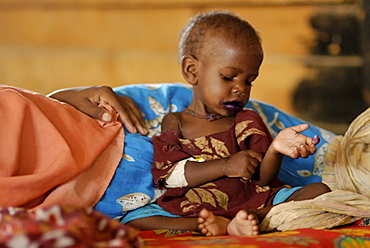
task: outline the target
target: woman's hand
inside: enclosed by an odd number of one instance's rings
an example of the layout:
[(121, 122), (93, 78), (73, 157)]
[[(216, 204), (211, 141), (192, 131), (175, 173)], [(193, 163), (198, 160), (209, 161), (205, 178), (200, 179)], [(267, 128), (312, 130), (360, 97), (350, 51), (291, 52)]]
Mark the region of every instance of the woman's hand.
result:
[(129, 132), (134, 133), (138, 132), (143, 135), (148, 134), (147, 127), (144, 121), (140, 109), (131, 98), (124, 96), (117, 95), (110, 87), (104, 86), (96, 86), (92, 87), (84, 87), (64, 89), (53, 92), (48, 95), (50, 97), (69, 104), (84, 113), (94, 118), (108, 122), (112, 119), (112, 114), (104, 108), (97, 106), (102, 101), (104, 101), (114, 108), (117, 112), (119, 114), (120, 120), (125, 126)]

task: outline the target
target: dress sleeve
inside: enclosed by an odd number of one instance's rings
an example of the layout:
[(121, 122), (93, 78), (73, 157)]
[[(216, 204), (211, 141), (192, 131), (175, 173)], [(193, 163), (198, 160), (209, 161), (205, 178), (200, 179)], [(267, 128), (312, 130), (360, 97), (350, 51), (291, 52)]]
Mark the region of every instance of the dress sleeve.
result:
[(239, 145), (242, 150), (253, 150), (265, 154), (272, 141), (272, 138), (266, 126), (261, 118), (254, 110), (250, 109), (244, 109), (240, 112), (239, 112), (236, 118), (235, 134)]
[(152, 139), (154, 151), (154, 156), (153, 160), (152, 173), (155, 185), (159, 188), (165, 188), (165, 178), (172, 172), (179, 161), (192, 157), (188, 153), (184, 152), (182, 148), (182, 144), (179, 138), (177, 133), (173, 131), (164, 131), (160, 136), (156, 136)]

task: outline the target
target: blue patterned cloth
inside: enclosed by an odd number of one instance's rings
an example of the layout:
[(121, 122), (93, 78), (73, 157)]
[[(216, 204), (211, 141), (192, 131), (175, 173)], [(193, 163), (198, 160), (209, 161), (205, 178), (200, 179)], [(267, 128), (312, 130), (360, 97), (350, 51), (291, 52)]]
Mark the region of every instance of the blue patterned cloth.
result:
[[(151, 204), (161, 195), (161, 191), (155, 189), (151, 173), (153, 150), (150, 138), (160, 133), (160, 124), (165, 114), (172, 112), (181, 111), (190, 104), (192, 96), (191, 88), (181, 83), (165, 84), (143, 84), (122, 86), (114, 89), (117, 94), (131, 97), (138, 105), (145, 115), (144, 119), (151, 128), (147, 137), (139, 134), (131, 134), (125, 130), (124, 153), (115, 173), (105, 193), (94, 208), (113, 218), (122, 219), (124, 223), (137, 218), (154, 215), (172, 216), (157, 205)], [(283, 183), (293, 187), (321, 181), (321, 175), (324, 165), (324, 158), (328, 144), (335, 135), (328, 131), (311, 125), (309, 129), (302, 133), (310, 137), (318, 135), (322, 141), (318, 144), (318, 153), (306, 159), (293, 159), (289, 157), (284, 158), (278, 177)], [(264, 121), (274, 138), (281, 129), (306, 122), (281, 111), (270, 105), (251, 99), (246, 106), (257, 111)]]

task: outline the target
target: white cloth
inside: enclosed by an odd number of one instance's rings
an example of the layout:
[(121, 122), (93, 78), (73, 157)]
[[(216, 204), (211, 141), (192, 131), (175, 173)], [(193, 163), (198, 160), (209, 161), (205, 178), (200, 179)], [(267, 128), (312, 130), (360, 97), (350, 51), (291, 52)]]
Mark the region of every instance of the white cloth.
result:
[(165, 179), (165, 186), (168, 188), (184, 187), (188, 186), (188, 183), (185, 176), (185, 166), (186, 162), (190, 159), (185, 159), (180, 161), (175, 165), (175, 166), (173, 170), (169, 173)]
[(177, 162), (177, 163), (174, 167), (174, 169), (169, 173), (165, 179), (165, 186), (168, 188), (184, 187), (188, 186), (188, 183), (185, 176), (185, 166), (188, 161), (199, 162), (204, 162), (205, 160), (201, 158), (188, 158)]

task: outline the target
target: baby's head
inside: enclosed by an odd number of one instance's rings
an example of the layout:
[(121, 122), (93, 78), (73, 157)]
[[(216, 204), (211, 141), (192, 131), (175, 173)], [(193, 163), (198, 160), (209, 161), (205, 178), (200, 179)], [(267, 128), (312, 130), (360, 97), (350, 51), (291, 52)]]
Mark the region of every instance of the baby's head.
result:
[(213, 43), (213, 39), (218, 38), (224, 39), (235, 43), (242, 42), (246, 45), (246, 49), (250, 50), (250, 52), (257, 52), (262, 54), (261, 40), (254, 28), (246, 21), (241, 19), (229, 11), (212, 11), (210, 12), (198, 14), (191, 18), (187, 24), (180, 33), (179, 50), (179, 61), (181, 62), (182, 57), (186, 55), (191, 55), (199, 59), (202, 55), (209, 55), (210, 49), (209, 45)]
[(230, 12), (224, 11), (212, 11), (207, 13), (199, 14), (193, 17), (181, 33), (179, 48), (179, 56), (182, 69), (182, 73), (187, 82), (193, 85), (194, 92), (193, 96), (192, 107), (196, 109), (193, 105), (206, 106), (205, 113), (216, 113), (227, 116), (239, 112), (249, 99), (252, 83), (258, 76), (263, 57), (263, 53), (259, 36), (251, 25)]

